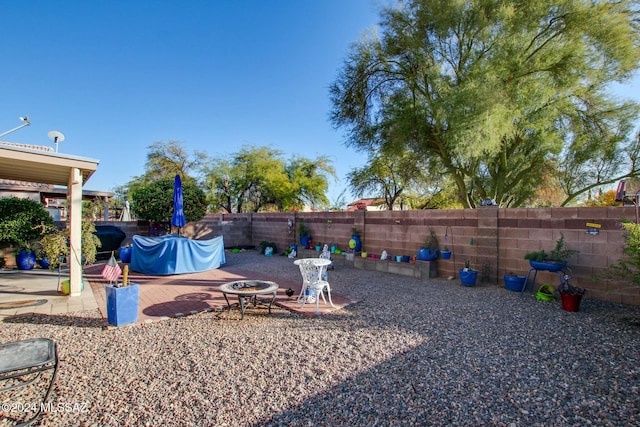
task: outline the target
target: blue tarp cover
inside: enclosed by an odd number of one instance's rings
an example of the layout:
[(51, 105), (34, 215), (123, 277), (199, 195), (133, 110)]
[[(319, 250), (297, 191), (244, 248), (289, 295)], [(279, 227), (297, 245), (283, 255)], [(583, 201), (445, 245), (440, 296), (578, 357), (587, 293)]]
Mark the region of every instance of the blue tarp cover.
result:
[(132, 254), (130, 268), (135, 271), (146, 274), (163, 275), (181, 274), (205, 271), (217, 268), (225, 262), (224, 245), (222, 236), (207, 240), (193, 240), (173, 234), (157, 237), (133, 236)]

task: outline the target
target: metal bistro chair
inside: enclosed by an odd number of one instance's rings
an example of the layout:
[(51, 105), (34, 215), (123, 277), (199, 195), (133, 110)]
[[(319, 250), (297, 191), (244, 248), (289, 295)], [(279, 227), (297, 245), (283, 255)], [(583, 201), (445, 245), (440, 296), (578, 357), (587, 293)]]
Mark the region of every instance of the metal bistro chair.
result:
[[(30, 386), (34, 384), (44, 388), (41, 392), (43, 396), (36, 406), (35, 414), (29, 419), (21, 422), (17, 420), (19, 426), (28, 426), (35, 422), (42, 414), (43, 408), (50, 394), (57, 373), (58, 359), (56, 345), (52, 340), (44, 338), (37, 338), (0, 344), (0, 395), (3, 395), (4, 403), (10, 398), (11, 394), (6, 393), (12, 390)], [(40, 377), (46, 373), (48, 377)]]
[(326, 300), (324, 294), (325, 288), (326, 290), (330, 305), (335, 308), (335, 306), (332, 301), (330, 284), (327, 280), (323, 280), (323, 276), (329, 264), (325, 261), (321, 263), (319, 262), (322, 258), (316, 259), (303, 259), (296, 261), (300, 269), (303, 280), (301, 292), (298, 298), (298, 302), (301, 302), (301, 309), (309, 301), (308, 299), (307, 290), (311, 291), (316, 304), (316, 314), (319, 314), (319, 300), (321, 296), (326, 305)]

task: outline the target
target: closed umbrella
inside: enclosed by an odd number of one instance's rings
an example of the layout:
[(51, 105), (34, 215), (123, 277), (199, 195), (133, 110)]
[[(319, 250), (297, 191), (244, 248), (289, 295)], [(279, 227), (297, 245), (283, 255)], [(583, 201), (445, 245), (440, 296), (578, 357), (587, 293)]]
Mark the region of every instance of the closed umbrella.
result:
[(174, 182), (173, 209), (174, 207), (171, 223), (172, 226), (178, 227), (178, 234), (180, 234), (180, 229), (186, 224), (186, 220), (184, 215), (183, 206), (183, 196), (181, 180), (179, 175), (176, 175)]

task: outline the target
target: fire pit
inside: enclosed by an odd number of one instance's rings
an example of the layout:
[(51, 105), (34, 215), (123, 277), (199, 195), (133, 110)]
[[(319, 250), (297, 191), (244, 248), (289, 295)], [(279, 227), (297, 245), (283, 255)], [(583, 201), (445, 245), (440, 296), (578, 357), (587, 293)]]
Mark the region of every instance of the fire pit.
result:
[(258, 295), (263, 295), (272, 294), (273, 296), (268, 302), (268, 310), (270, 314), (272, 304), (275, 300), (279, 286), (277, 283), (268, 281), (256, 280), (244, 280), (225, 283), (219, 286), (220, 293), (222, 292), (229, 309), (230, 311), (232, 306), (227, 298), (227, 294), (233, 294), (238, 296), (239, 306), (241, 308), (242, 318), (243, 320), (246, 307), (253, 302), (254, 308), (258, 303), (262, 303), (264, 302), (257, 299)]

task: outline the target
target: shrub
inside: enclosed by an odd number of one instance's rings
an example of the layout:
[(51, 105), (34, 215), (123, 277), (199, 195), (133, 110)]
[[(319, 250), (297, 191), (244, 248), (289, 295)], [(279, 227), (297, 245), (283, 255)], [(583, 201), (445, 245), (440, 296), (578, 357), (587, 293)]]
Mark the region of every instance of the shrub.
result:
[[(136, 215), (139, 219), (157, 222), (170, 222), (173, 214), (173, 196), (174, 178), (164, 178), (139, 189), (132, 193), (132, 207)], [(207, 208), (206, 196), (202, 190), (189, 180), (185, 179), (182, 183), (183, 197), (183, 206), (185, 218), (189, 222), (195, 222), (203, 219)]]
[(52, 218), (42, 204), (29, 199), (24, 199), (12, 197), (8, 198), (0, 199), (0, 242), (18, 245), (20, 247), (28, 248), (30, 241), (38, 239), (48, 231), (54, 228), (55, 224)]

